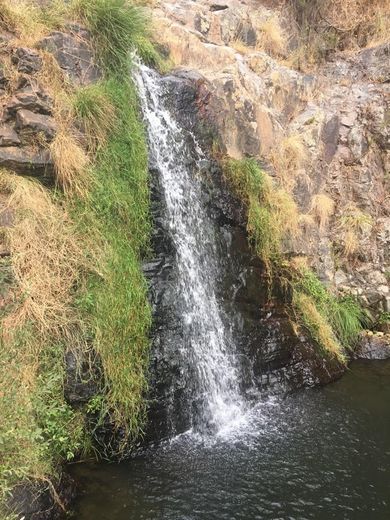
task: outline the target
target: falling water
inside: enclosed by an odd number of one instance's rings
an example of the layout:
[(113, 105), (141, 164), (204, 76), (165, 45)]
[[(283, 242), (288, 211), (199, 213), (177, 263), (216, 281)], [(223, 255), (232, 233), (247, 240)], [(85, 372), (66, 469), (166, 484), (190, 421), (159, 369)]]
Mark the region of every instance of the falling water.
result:
[[(175, 247), (180, 299), (177, 304), (180, 315), (184, 341), (178, 347), (181, 355), (191, 366), (196, 379), (195, 384), (197, 396), (201, 403), (200, 410), (188, 412), (197, 415), (190, 420), (199, 430), (212, 429), (220, 432), (232, 425), (240, 423), (245, 407), (239, 388), (239, 373), (231, 333), (224, 323), (222, 312), (216, 296), (216, 281), (218, 277), (218, 259), (213, 228), (202, 202), (201, 186), (196, 174), (190, 169), (186, 141), (188, 135), (178, 124), (164, 103), (164, 84), (160, 75), (140, 63), (135, 75), (148, 132), (150, 155), (159, 174), (165, 200), (167, 227)], [(201, 153), (193, 136), (191, 137), (199, 161)]]

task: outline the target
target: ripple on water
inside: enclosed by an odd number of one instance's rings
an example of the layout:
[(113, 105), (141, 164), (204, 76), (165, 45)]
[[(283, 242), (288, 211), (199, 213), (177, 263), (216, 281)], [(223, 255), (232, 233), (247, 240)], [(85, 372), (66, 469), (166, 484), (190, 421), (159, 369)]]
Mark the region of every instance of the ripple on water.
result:
[(246, 414), (245, 421), (220, 435), (204, 437), (188, 432), (141, 454), (130, 461), (117, 465), (77, 465), (73, 472), (84, 491), (77, 504), (76, 520), (274, 520), (278, 519), (313, 520), (389, 520), (390, 510), (390, 363), (372, 364), (359, 363), (340, 381), (324, 389), (308, 391), (280, 400), (275, 399), (267, 400)]

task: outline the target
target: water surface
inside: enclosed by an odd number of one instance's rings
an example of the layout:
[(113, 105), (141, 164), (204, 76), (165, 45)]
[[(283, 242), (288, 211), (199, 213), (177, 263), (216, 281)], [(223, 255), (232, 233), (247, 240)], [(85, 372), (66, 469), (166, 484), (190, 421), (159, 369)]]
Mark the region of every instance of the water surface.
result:
[(354, 362), (351, 370), (340, 381), (321, 389), (303, 391), (282, 400), (272, 399), (260, 406), (241, 427), (216, 438), (201, 439), (195, 436), (186, 435), (147, 451), (122, 464), (77, 464), (71, 467), (71, 471), (78, 481), (81, 493), (77, 502), (75, 517), (79, 520), (218, 520), (309, 519), (388, 520), (390, 516), (390, 362)]

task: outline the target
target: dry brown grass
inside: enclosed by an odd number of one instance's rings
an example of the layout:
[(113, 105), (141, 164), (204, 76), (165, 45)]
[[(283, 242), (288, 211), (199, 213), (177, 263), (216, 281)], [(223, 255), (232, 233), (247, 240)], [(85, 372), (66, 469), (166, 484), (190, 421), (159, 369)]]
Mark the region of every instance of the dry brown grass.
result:
[(340, 344), (336, 338), (333, 330), (329, 323), (321, 314), (318, 310), (312, 298), (302, 292), (294, 291), (293, 303), (294, 307), (299, 313), (305, 325), (309, 330), (312, 336), (323, 349), (332, 356), (336, 357), (340, 362), (345, 363), (346, 361), (345, 355)]
[(15, 216), (14, 225), (6, 230), (7, 237), (12, 257), (12, 269), (20, 299), (20, 305), (4, 320), (3, 325), (6, 329), (17, 329), (27, 322), (34, 322), (42, 332), (49, 332), (54, 338), (67, 329), (74, 319), (72, 308), (73, 292), (78, 280), (80, 269), (89, 267), (85, 250), (69, 217), (61, 207), (54, 204), (47, 190), (37, 182), (0, 170), (0, 190), (9, 194), (8, 207)]
[(301, 231), (299, 224), (299, 211), (295, 202), (289, 193), (283, 189), (271, 188), (267, 195), (267, 201), (272, 209), (272, 214), (277, 227), (284, 236), (294, 242), (295, 240), (299, 238)]
[(87, 196), (92, 179), (88, 168), (89, 160), (83, 149), (72, 134), (72, 128), (63, 126), (57, 133), (54, 139), (50, 145), (50, 151), (54, 162), (56, 175), (56, 180), (59, 185), (67, 195), (76, 195), (83, 198)]
[(281, 26), (278, 13), (275, 14), (259, 25), (259, 32), (257, 42), (257, 48), (264, 51), (272, 56), (285, 56), (287, 45), (287, 37), (285, 32)]
[(344, 210), (343, 214), (340, 218), (337, 228), (340, 234), (343, 250), (343, 252), (348, 260), (353, 259), (359, 251), (360, 243), (362, 238), (366, 233), (370, 233), (373, 225), (373, 221), (371, 216), (363, 212), (353, 204), (351, 204)]
[(37, 6), (37, 3), (31, 0), (0, 0), (0, 27), (15, 34), (19, 43), (28, 46), (32, 46), (47, 33), (47, 28), (40, 18), (40, 11)]
[(335, 208), (335, 204), (332, 198), (327, 195), (323, 193), (313, 195), (311, 202), (311, 207), (310, 211), (313, 216), (317, 222), (319, 226), (320, 230), (324, 230), (327, 226), (329, 222), (330, 218), (334, 213)]
[(305, 171), (305, 167), (308, 160), (308, 156), (306, 147), (302, 137), (298, 134), (292, 134), (282, 139), (278, 146), (274, 147), (271, 153), (270, 159), (281, 185), (285, 189), (290, 192), (294, 189), (297, 181), (300, 177), (308, 181), (308, 177)]

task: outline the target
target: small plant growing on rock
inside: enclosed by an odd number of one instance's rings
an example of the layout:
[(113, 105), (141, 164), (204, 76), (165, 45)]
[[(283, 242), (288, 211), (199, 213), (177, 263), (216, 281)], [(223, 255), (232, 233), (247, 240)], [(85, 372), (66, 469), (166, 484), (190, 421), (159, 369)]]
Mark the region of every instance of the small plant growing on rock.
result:
[(311, 206), (310, 211), (314, 218), (317, 222), (319, 226), (320, 230), (324, 230), (327, 226), (329, 222), (330, 218), (334, 213), (335, 208), (335, 204), (332, 198), (324, 193), (320, 193), (313, 196), (311, 202)]
[(339, 220), (338, 227), (341, 237), (343, 253), (349, 261), (354, 258), (358, 252), (361, 240), (364, 236), (370, 233), (373, 225), (372, 217), (369, 215), (363, 212), (354, 205), (350, 205), (345, 210)]

